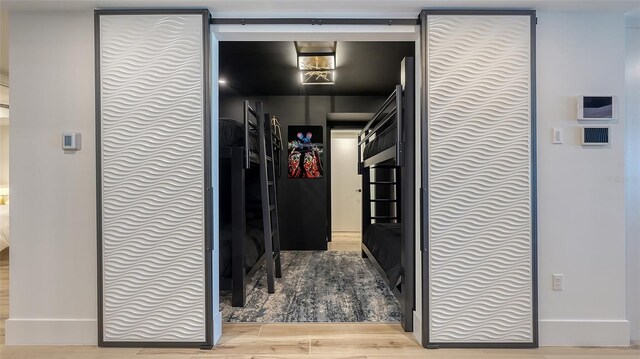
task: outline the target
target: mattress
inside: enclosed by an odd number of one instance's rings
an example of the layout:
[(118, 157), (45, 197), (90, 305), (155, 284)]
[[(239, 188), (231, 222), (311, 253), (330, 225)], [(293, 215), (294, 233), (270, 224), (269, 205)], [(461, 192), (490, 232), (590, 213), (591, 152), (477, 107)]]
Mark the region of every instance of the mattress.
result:
[(397, 130), (395, 126), (394, 126), (387, 129), (375, 137), (372, 141), (365, 145), (363, 152), (363, 158), (366, 159), (373, 157), (373, 156), (382, 152), (387, 149), (393, 147), (396, 143), (396, 136)]
[[(248, 219), (246, 223), (246, 229), (244, 241), (245, 247), (245, 268), (248, 270), (253, 267), (264, 253), (264, 244), (262, 219), (257, 217), (252, 219)], [(230, 225), (221, 225), (220, 232), (220, 271), (221, 277), (227, 278), (231, 278), (232, 272), (231, 260), (232, 254), (232, 229)]]
[(380, 266), (381, 266), (390, 282), (395, 286), (399, 284), (402, 271), (401, 264), (401, 223), (373, 223), (366, 227), (363, 237), (363, 242)]
[[(221, 148), (228, 147), (241, 147), (245, 146), (245, 139), (244, 124), (234, 120), (222, 118), (219, 122), (219, 145)], [(257, 141), (256, 136), (250, 136), (249, 142), (251, 151), (257, 151)]]

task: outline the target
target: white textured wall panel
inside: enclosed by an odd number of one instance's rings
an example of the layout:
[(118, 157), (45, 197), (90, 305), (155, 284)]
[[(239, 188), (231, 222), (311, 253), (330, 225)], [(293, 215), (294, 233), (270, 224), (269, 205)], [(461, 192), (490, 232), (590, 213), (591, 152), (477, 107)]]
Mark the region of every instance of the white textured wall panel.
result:
[(100, 23), (102, 195), (103, 285), (103, 328), (105, 341), (205, 342), (204, 186), (203, 89), (203, 43), (201, 15), (101, 15)]
[(450, 15), (429, 15), (427, 21), (429, 162), (429, 299), (430, 341), (436, 343), (479, 343), (532, 342), (532, 258), (531, 131), (530, 16)]

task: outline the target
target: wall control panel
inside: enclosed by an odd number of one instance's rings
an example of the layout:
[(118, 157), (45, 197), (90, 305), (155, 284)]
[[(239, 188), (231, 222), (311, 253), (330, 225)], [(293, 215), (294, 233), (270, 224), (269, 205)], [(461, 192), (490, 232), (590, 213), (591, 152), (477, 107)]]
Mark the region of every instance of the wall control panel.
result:
[(608, 145), (610, 142), (609, 127), (581, 127), (581, 144), (585, 146), (599, 146)]

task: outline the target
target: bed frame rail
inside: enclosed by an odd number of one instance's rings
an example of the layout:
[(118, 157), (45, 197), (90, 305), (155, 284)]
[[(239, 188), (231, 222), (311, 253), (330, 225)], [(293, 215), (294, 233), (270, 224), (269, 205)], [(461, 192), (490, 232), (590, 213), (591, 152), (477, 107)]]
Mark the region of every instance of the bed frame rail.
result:
[(258, 124), (260, 115), (255, 109), (251, 107), (248, 100), (243, 100), (243, 106), (244, 110), (243, 112), (244, 131), (244, 135), (245, 166), (245, 170), (250, 168), (250, 130), (257, 131), (258, 129)]
[[(403, 112), (403, 86), (399, 83), (377, 112), (358, 135), (358, 173), (362, 175), (362, 168), (393, 159), (396, 166), (403, 166), (403, 128), (402, 124)], [(396, 126), (396, 140), (395, 149), (388, 149), (372, 157), (373, 161), (363, 161), (363, 148), (370, 142), (371, 137), (380, 135), (381, 131), (385, 131), (392, 126)]]

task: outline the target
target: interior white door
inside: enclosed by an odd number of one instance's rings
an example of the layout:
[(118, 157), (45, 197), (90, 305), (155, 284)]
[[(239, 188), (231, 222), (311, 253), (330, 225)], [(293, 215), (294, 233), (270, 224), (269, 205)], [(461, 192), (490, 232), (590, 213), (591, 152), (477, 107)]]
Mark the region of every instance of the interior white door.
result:
[(361, 188), (362, 184), (360, 175), (357, 174), (357, 166), (358, 162), (357, 155), (358, 148), (357, 143), (357, 135), (358, 131), (338, 130), (331, 131), (331, 195), (332, 231), (350, 231), (359, 232), (361, 229), (361, 220), (362, 204)]

